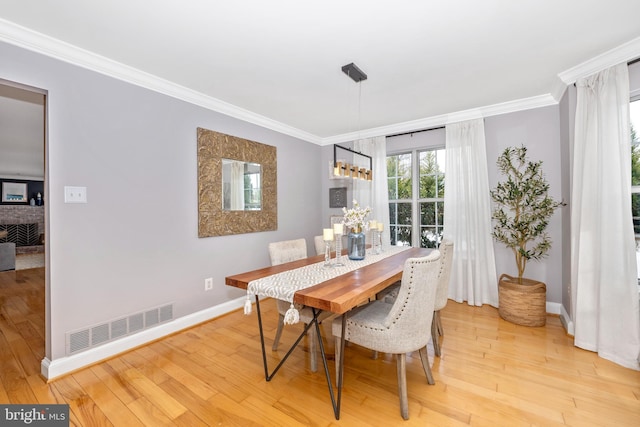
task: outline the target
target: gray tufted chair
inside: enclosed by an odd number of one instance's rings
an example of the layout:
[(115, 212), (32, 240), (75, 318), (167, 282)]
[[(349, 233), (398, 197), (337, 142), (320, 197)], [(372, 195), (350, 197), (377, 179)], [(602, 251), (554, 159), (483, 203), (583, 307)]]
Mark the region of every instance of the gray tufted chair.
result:
[[(307, 257), (307, 247), (305, 238), (293, 240), (276, 242), (268, 244), (269, 253), (272, 265), (276, 265), (297, 260)], [(273, 352), (277, 350), (284, 325), (284, 317), (287, 311), (290, 307), (290, 303), (283, 300), (276, 300), (279, 315), (277, 329), (272, 348)], [(315, 327), (310, 327), (307, 333), (309, 345), (310, 361), (310, 368), (312, 372), (317, 372), (316, 335)], [(310, 323), (313, 318), (313, 313), (311, 308), (296, 304), (300, 317), (300, 321), (306, 324)], [(327, 317), (329, 313), (323, 313), (320, 317), (321, 320)]]
[[(324, 255), (325, 253), (325, 243), (322, 235), (319, 235), (314, 237), (314, 243), (317, 255)], [(333, 253), (335, 251), (335, 240), (330, 242), (330, 249)]]
[(441, 354), (441, 350), (439, 341), (439, 337), (443, 335), (443, 331), (440, 314), (440, 310), (446, 307), (448, 301), (449, 285), (451, 273), (453, 254), (453, 242), (449, 240), (444, 240), (440, 243), (439, 250), (441, 254), (440, 263), (440, 269), (438, 279), (438, 285), (436, 293), (436, 297), (434, 307), (434, 312), (431, 332), (435, 355), (439, 357)]
[[(440, 252), (434, 251), (426, 257), (409, 259), (405, 262), (402, 278), (397, 297), (392, 304), (377, 300), (347, 313), (345, 340), (375, 351), (396, 354), (397, 363), (398, 389), (400, 401), (401, 414), (404, 419), (409, 419), (408, 409), (406, 375), (406, 354), (415, 351), (419, 351), (424, 371), (429, 384), (435, 383), (430, 369), (427, 348), (429, 336), (423, 332), (431, 328), (440, 264)], [(336, 344), (336, 371), (339, 372), (341, 324), (341, 317), (333, 320), (332, 329)]]
[[(434, 308), (434, 315), (431, 328), (431, 332), (435, 356), (441, 356), (441, 351), (439, 337), (443, 335), (443, 329), (440, 316), (440, 312), (446, 305), (448, 301), (448, 295), (453, 255), (453, 241), (444, 239), (441, 243), (438, 250), (441, 254), (437, 293)], [(399, 284), (394, 284), (381, 293), (377, 298), (389, 303), (393, 303), (398, 294)]]

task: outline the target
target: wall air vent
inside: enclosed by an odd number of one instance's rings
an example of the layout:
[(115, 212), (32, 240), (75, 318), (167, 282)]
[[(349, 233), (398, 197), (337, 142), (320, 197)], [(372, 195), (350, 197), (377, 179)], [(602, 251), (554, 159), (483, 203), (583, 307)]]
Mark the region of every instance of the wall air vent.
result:
[(134, 333), (160, 324), (173, 319), (173, 304), (168, 304), (163, 306), (157, 307), (140, 312), (131, 314), (126, 317), (111, 320), (100, 324), (92, 325), (82, 329), (66, 333), (66, 351), (67, 355), (74, 354), (91, 348), (96, 346)]

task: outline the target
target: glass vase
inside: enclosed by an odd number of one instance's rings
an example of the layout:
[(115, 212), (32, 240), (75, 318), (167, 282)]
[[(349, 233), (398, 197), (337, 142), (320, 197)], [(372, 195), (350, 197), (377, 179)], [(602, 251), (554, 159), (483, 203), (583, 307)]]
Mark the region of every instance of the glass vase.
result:
[(347, 242), (347, 246), (348, 258), (352, 260), (362, 260), (365, 258), (366, 250), (366, 235), (362, 231), (362, 227), (354, 227), (349, 231)]

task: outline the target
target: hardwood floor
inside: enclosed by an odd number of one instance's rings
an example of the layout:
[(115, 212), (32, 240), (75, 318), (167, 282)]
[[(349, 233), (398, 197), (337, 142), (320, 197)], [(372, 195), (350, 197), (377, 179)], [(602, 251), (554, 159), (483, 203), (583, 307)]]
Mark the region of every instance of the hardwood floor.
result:
[[(427, 385), (417, 352), (407, 357), (407, 368), (410, 420), (400, 418), (394, 358), (383, 354), (373, 361), (370, 351), (352, 345), (345, 350), (345, 383), (340, 421), (334, 419), (323, 372), (310, 373), (305, 351), (298, 349), (271, 382), (267, 383), (263, 375), (256, 315), (244, 316), (241, 310), (210, 321), (48, 383), (39, 374), (40, 362), (44, 355), (44, 268), (0, 273), (0, 403), (66, 403), (70, 404), (71, 426), (252, 426), (337, 425), (472, 426), (637, 426), (640, 419), (640, 372), (626, 369), (600, 358), (596, 354), (575, 348), (555, 316), (548, 316), (546, 328), (530, 328), (518, 326), (502, 321), (493, 307), (472, 307), (450, 301), (442, 313), (444, 332), (441, 358), (434, 358), (431, 346), (429, 353), (436, 385)], [(277, 314), (274, 301), (270, 300), (262, 304), (266, 335), (269, 339), (274, 336)], [(282, 343), (292, 342), (297, 327), (286, 326)], [(285, 353), (285, 345), (270, 357), (271, 361)]]

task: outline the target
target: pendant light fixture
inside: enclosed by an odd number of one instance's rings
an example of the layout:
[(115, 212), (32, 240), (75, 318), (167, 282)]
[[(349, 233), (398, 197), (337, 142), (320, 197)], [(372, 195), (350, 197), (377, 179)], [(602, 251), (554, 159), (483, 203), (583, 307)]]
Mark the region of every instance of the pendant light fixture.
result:
[[(334, 144), (334, 176), (341, 177), (350, 177), (354, 179), (359, 179), (371, 181), (372, 179), (372, 157), (353, 150), (349, 148)], [(361, 167), (354, 164), (344, 163), (337, 160), (337, 149), (341, 149), (369, 159), (369, 168)], [(361, 82), (367, 79), (367, 75), (353, 63), (342, 66), (342, 71), (355, 82), (360, 85)], [(361, 88), (361, 86), (359, 86), (358, 113), (358, 131), (360, 127)]]

